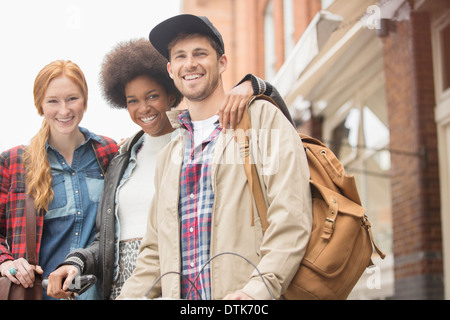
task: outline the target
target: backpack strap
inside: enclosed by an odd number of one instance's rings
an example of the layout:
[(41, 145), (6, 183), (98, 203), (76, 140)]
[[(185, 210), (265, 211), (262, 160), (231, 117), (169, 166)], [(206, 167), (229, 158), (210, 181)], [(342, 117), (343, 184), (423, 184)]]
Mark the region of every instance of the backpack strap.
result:
[(363, 224), (366, 229), (368, 233), (374, 248), (378, 255), (383, 259), (387, 256), (386, 255), (384, 252), (382, 252), (380, 248), (376, 245), (372, 230), (370, 221), (369, 220), (367, 216), (366, 217), (365, 215)]
[[(30, 265), (38, 266), (37, 245), (36, 235), (37, 229), (37, 211), (35, 205), (35, 199), (28, 187), (27, 183), (26, 170), (24, 170), (23, 178), (24, 184), (25, 195), (24, 212), (25, 225), (26, 253), (26, 258)], [(28, 146), (25, 146), (23, 150), (24, 153), (23, 158), (25, 158), (25, 152), (27, 152)]]
[(263, 233), (266, 231), (269, 225), (267, 214), (267, 208), (255, 164), (250, 162), (250, 154), (248, 133), (251, 128), (251, 122), (248, 109), (249, 105), (256, 99), (264, 99), (270, 102), (276, 106), (276, 104), (271, 98), (264, 95), (258, 95), (250, 98), (245, 107), (242, 118), (235, 131), (235, 139), (239, 146), (241, 156), (244, 160), (244, 169), (247, 177), (250, 193), (252, 199), (251, 203), (252, 215), (251, 225), (254, 226), (254, 217), (253, 198), (254, 200), (261, 220)]
[(26, 193), (25, 206), (26, 228), (26, 241), (27, 257), (27, 261), (32, 265), (38, 265), (38, 262), (36, 246), (36, 210), (34, 204), (34, 198), (30, 195)]

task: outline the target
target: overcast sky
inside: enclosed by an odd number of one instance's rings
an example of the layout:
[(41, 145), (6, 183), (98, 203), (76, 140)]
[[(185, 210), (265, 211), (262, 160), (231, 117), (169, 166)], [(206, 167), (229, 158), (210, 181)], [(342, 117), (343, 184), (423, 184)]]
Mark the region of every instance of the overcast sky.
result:
[(128, 136), (140, 129), (131, 120), (126, 110), (111, 109), (102, 98), (98, 83), (98, 76), (104, 55), (108, 52), (119, 42), (143, 37), (148, 38), (149, 31), (162, 20), (180, 13), (181, 7), (180, 0), (39, 0), (19, 0), (17, 1), (0, 1), (0, 132), (0, 151), (22, 144), (27, 144), (40, 128), (42, 119), (37, 113), (33, 100), (33, 83), (38, 72), (48, 63), (58, 59), (71, 60), (79, 65), (85, 74), (89, 88), (88, 109), (80, 125), (98, 134), (109, 136), (117, 141)]

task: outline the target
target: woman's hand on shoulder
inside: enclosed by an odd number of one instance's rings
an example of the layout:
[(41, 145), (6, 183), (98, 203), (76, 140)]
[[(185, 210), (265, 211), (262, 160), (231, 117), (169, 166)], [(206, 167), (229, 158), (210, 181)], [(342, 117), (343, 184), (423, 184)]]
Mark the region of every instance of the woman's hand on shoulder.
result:
[(241, 120), (244, 110), (246, 104), (253, 94), (253, 90), (252, 85), (250, 80), (248, 80), (243, 82), (239, 85), (235, 87), (229, 92), (226, 95), (224, 101), (217, 114), (219, 117), (219, 122), (225, 134), (227, 128), (235, 129)]

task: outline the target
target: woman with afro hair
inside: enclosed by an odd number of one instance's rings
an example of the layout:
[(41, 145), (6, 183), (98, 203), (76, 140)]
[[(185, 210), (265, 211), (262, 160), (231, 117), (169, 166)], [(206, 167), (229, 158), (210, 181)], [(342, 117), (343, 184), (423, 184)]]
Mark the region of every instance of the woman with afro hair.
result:
[[(93, 274), (97, 276), (103, 299), (115, 299), (120, 293), (123, 284), (134, 271), (141, 241), (146, 229), (147, 216), (154, 191), (154, 174), (157, 152), (170, 141), (174, 129), (171, 125), (165, 113), (180, 104), (182, 96), (175, 86), (167, 71), (167, 61), (145, 38), (120, 43), (105, 57), (100, 74), (100, 82), (104, 97), (113, 108), (127, 109), (132, 120), (142, 129), (125, 142), (112, 162), (105, 178), (104, 188), (97, 216), (97, 234), (91, 246), (71, 252), (55, 271), (50, 274), (47, 293), (56, 298), (67, 298), (70, 294), (67, 290), (68, 285), (77, 274)], [(276, 90), (269, 83), (249, 74), (228, 94), (220, 117), (234, 119), (237, 115), (240, 107), (254, 94), (267, 94), (282, 105), (284, 103)]]

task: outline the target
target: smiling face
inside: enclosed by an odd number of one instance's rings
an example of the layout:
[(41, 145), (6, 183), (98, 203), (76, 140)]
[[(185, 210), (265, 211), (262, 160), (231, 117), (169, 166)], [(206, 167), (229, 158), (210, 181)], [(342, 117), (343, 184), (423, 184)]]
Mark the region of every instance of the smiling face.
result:
[(188, 100), (195, 101), (201, 101), (209, 97), (218, 87), (220, 83), (220, 76), (226, 70), (227, 60), (224, 54), (218, 58), (216, 52), (207, 38), (200, 35), (193, 35), (175, 42), (170, 51), (170, 62), (168, 65), (169, 76), (173, 79), (176, 86), (179, 90)]
[(160, 136), (172, 132), (173, 129), (166, 115), (166, 111), (169, 111), (171, 107), (174, 103), (175, 99), (172, 95), (168, 95), (164, 88), (157, 82), (147, 76), (138, 76), (126, 84), (125, 89), (125, 93), (127, 101), (127, 108), (132, 120), (141, 127), (143, 131), (152, 136)]
[(67, 136), (78, 132), (78, 126), (82, 119), (85, 111), (85, 99), (81, 89), (79, 86), (67, 77), (63, 75), (52, 80), (50, 82), (45, 93), (42, 105), (42, 111), (45, 119), (50, 127), (51, 136)]

